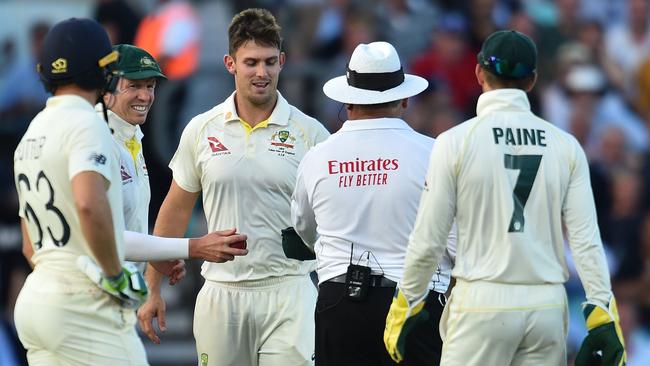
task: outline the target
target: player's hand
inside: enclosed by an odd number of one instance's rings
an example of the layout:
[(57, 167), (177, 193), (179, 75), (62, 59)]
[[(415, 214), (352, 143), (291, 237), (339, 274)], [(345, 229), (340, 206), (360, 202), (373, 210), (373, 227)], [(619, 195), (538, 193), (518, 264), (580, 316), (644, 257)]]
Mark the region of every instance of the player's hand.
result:
[(182, 260), (171, 260), (167, 261), (155, 261), (149, 262), (155, 269), (155, 270), (169, 278), (169, 285), (174, 285), (184, 278), (186, 274), (185, 262)]
[[(620, 326), (618, 313), (615, 299), (612, 297), (607, 309), (601, 306), (587, 303), (583, 307), (583, 311), (588, 331), (588, 335), (584, 340), (576, 357), (575, 362), (575, 366), (586, 366), (593, 365), (592, 361), (595, 359), (601, 359), (600, 364), (604, 366), (621, 366), (626, 364), (626, 354), (623, 336)], [(599, 356), (597, 352), (602, 352)]]
[(397, 288), (387, 316), (384, 334), (384, 342), (386, 349), (393, 360), (398, 363), (402, 361), (404, 357), (406, 337), (416, 324), (427, 320), (429, 315), (424, 309), (425, 301), (423, 300), (414, 304), (409, 304), (408, 301), (401, 291)]
[(194, 239), (190, 239), (189, 246), (189, 257), (195, 259), (202, 259), (211, 262), (221, 263), (232, 260), (237, 256), (242, 256), (248, 253), (246, 240), (248, 236), (240, 234), (236, 234), (236, 229), (227, 229), (229, 230), (218, 231), (208, 234), (200, 238)]
[(124, 264), (121, 273), (117, 276), (113, 278), (106, 277), (102, 272), (100, 267), (88, 256), (83, 255), (78, 257), (76, 263), (78, 268), (92, 280), (100, 288), (115, 298), (123, 307), (131, 309), (136, 309), (146, 301), (148, 292), (146, 284), (142, 275), (135, 266), (129, 263)]
[(159, 330), (164, 333), (166, 330), (166, 304), (159, 293), (152, 293), (148, 300), (138, 309), (137, 314), (140, 327), (143, 333), (155, 344), (160, 344), (160, 339), (153, 326), (153, 319), (156, 318)]

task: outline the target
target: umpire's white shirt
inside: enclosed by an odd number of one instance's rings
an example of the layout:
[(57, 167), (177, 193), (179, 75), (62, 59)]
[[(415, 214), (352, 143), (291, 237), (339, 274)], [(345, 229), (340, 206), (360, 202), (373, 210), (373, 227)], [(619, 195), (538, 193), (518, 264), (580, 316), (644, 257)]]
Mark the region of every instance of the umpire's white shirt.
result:
[(242, 123), (237, 115), (233, 93), (227, 100), (210, 110), (192, 119), (183, 132), (178, 148), (170, 164), (175, 182), (183, 189), (189, 192), (202, 192), (204, 210), (210, 231), (237, 228), (238, 232), (246, 234), (249, 254), (226, 263), (203, 263), (202, 274), (208, 280), (229, 282), (262, 279), (292, 275), (305, 275), (315, 268), (314, 260), (303, 262), (286, 258), (281, 247), (281, 229), (291, 226), (290, 213), (290, 202), (295, 182), (298, 164), (308, 150), (317, 143), (327, 138), (329, 134), (322, 124), (293, 107), (278, 93), (277, 103), (270, 117), (253, 128)]
[(29, 238), (36, 248), (32, 259), (38, 268), (55, 270), (60, 273), (78, 272), (75, 262), (78, 256), (83, 254), (90, 255), (86, 241), (81, 229), (71, 186), (71, 180), (79, 173), (90, 171), (100, 174), (110, 183), (107, 193), (111, 210), (118, 255), (120, 259), (124, 258), (123, 242), (124, 221), (121, 213), (122, 197), (119, 170), (119, 159), (106, 123), (99, 118), (92, 105), (79, 96), (65, 95), (49, 98), (45, 108), (31, 122), (14, 155), (14, 166), (16, 185), (18, 191), (20, 208), (19, 214), (28, 224)]
[[(428, 159), (434, 140), (416, 132), (401, 119), (393, 118), (346, 121), (341, 129), (324, 142), (311, 149), (299, 166), (296, 187), (292, 200), (292, 221), (296, 230), (306, 243), (314, 249), (317, 257), (319, 281), (322, 282), (345, 273), (350, 262), (351, 248), (354, 243), (352, 262), (370, 266), (375, 274), (383, 274), (391, 280), (398, 282), (402, 276), (408, 236), (412, 229), (424, 182)], [(451, 267), (450, 258), (445, 256), (429, 284), (429, 288), (444, 293), (448, 286)], [(452, 252), (455, 239), (449, 236)]]
[(446, 245), (446, 234), (455, 215), (458, 231), (457, 255), (452, 276), (465, 281), (486, 281), (510, 284), (562, 284), (568, 279), (568, 273), (564, 251), (563, 222), (566, 226), (568, 239), (588, 300), (606, 305), (610, 296), (610, 282), (598, 228), (586, 156), (574, 137), (532, 114), (526, 94), (519, 89), (500, 89), (483, 93), (478, 100), (477, 116), (441, 134), (438, 138), (432, 152), (427, 175), (428, 188), (424, 191), (413, 233), (410, 238), (405, 273), (401, 288), (410, 300), (422, 297), (427, 269), (436, 263)]

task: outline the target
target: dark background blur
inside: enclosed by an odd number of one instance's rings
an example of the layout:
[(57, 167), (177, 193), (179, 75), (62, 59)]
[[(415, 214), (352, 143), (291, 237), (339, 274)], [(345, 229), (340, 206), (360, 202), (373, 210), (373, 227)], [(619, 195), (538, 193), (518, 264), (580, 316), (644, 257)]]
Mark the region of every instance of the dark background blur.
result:
[[(234, 82), (223, 66), (222, 59), (227, 50), (227, 28), (233, 14), (248, 7), (266, 7), (275, 14), (283, 28), (284, 48), (288, 58), (280, 80), (280, 91), (294, 105), (321, 121), (331, 132), (337, 131), (346, 115), (340, 104), (327, 99), (320, 90), (326, 79), (343, 74), (351, 52), (358, 43), (385, 40), (396, 46), (406, 71), (429, 79), (429, 90), (412, 99), (406, 119), (416, 130), (434, 137), (475, 114), (475, 103), (480, 92), (474, 77), (474, 67), (481, 42), (496, 29), (513, 28), (532, 36), (539, 48), (538, 85), (529, 95), (534, 112), (577, 137), (588, 155), (601, 232), (608, 258), (628, 350), (628, 365), (650, 365), (650, 134), (650, 0), (288, 0), (194, 1), (180, 2), (121, 0), (0, 0), (0, 366), (23, 365), (24, 352), (15, 338), (12, 322), (14, 300), (29, 270), (22, 255), (12, 161), (14, 149), (32, 117), (43, 108), (46, 96), (34, 68), (41, 42), (51, 24), (73, 16), (95, 18), (106, 27), (114, 43), (133, 43), (138, 33), (157, 31), (170, 58), (188, 44), (199, 42), (200, 62), (190, 73), (158, 85), (154, 107), (144, 128), (144, 149), (152, 184), (151, 227), (171, 179), (167, 166), (184, 127), (192, 117), (223, 101), (234, 89)], [(193, 301), (202, 283), (198, 262), (189, 261), (189, 276), (179, 285), (162, 289), (168, 304), (168, 330), (159, 346), (143, 338), (151, 365), (196, 365), (192, 328)], [(585, 295), (571, 262), (571, 277), (566, 286), (570, 297), (570, 329), (568, 348), (571, 359), (585, 333), (580, 307)], [(171, 32), (157, 29), (139, 30), (140, 22), (150, 14), (168, 15)], [(205, 234), (205, 221), (198, 206), (187, 235)], [(186, 13), (188, 3), (194, 12)]]

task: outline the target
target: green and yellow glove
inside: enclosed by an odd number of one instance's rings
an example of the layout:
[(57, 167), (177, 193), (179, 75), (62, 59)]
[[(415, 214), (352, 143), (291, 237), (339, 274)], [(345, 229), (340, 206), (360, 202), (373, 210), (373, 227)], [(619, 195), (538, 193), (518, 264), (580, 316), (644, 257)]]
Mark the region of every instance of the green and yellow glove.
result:
[(421, 300), (415, 304), (409, 304), (403, 293), (397, 288), (387, 316), (384, 334), (384, 340), (385, 346), (392, 359), (396, 362), (401, 362), (404, 358), (406, 338), (408, 334), (414, 327), (418, 323), (426, 321), (429, 316), (428, 312), (424, 309), (425, 301)]
[(110, 295), (117, 299), (121, 306), (130, 309), (136, 309), (146, 301), (148, 296), (148, 290), (146, 284), (142, 275), (136, 267), (129, 263), (124, 264), (121, 273), (114, 277), (105, 277), (100, 268), (89, 256), (80, 256), (77, 260), (77, 267), (93, 281), (97, 286)]
[(575, 366), (589, 366), (594, 364), (594, 360), (600, 360), (600, 365), (607, 366), (621, 366), (626, 364), (626, 354), (623, 336), (619, 321), (619, 317), (615, 300), (612, 296), (608, 309), (594, 304), (584, 304), (583, 311), (588, 331), (588, 335), (584, 340), (576, 357), (575, 362)]

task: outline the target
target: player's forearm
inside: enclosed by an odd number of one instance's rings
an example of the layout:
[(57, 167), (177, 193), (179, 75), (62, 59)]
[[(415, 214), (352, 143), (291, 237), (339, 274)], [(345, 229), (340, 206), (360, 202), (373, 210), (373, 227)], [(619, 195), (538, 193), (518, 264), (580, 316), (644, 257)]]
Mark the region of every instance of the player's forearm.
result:
[(609, 272), (604, 251), (597, 228), (590, 233), (582, 230), (569, 230), (568, 235), (569, 243), (576, 268), (585, 291), (587, 302), (601, 305), (606, 307), (611, 297), (611, 285)]
[(189, 239), (185, 238), (171, 238), (155, 236), (129, 231), (124, 231), (125, 259), (132, 261), (157, 261), (183, 259), (189, 258)]
[(111, 208), (108, 200), (107, 191), (110, 184), (101, 174), (91, 171), (85, 171), (74, 176), (71, 181), (74, 201), (79, 218), (82, 233), (88, 244), (89, 249), (96, 262), (101, 268), (105, 275), (110, 277), (118, 275), (122, 269), (116, 246)]
[[(183, 190), (173, 181), (170, 189), (160, 209), (155, 223), (153, 232), (155, 236), (166, 237), (183, 237), (187, 228), (198, 193), (191, 193)], [(145, 277), (152, 294), (159, 294), (160, 290), (160, 283), (163, 275), (149, 264)], [(188, 257), (192, 251), (191, 245), (188, 241)]]
[(417, 239), (410, 239), (408, 247), (405, 262), (405, 270), (399, 286), (409, 303), (413, 303), (421, 300), (427, 293), (429, 283), (441, 260), (445, 249), (446, 241), (441, 241), (442, 245), (436, 245), (431, 242), (418, 241)]
[(597, 218), (594, 201), (589, 197), (593, 197), (588, 177), (588, 172), (585, 167), (586, 163), (582, 162), (582, 170), (573, 177), (567, 193), (563, 210), (563, 217), (567, 232), (568, 241), (577, 270), (585, 291), (588, 302), (602, 305), (606, 308), (611, 296), (611, 285), (609, 271), (597, 223)]
[(450, 240), (455, 245), (456, 232), (451, 232), (455, 208), (448, 195), (442, 190), (433, 189), (424, 191), (421, 200), (413, 230), (410, 236), (406, 254), (404, 275), (400, 283), (400, 288), (409, 302), (418, 301), (426, 295), (429, 283), (441, 260)]
[(194, 202), (190, 205), (186, 203), (178, 202), (180, 200), (173, 197), (168, 194), (161, 207), (156, 220), (153, 233), (154, 235), (162, 237), (183, 237), (185, 233), (192, 214), (192, 210)]
[(160, 295), (160, 291), (161, 283), (163, 275), (159, 272), (149, 263), (145, 272), (145, 280), (150, 291), (150, 295), (155, 296)]
[(121, 271), (121, 266), (117, 251), (110, 205), (109, 204), (105, 193), (99, 195), (92, 203), (84, 204), (77, 203), (77, 208), (81, 229), (92, 255), (106, 276), (110, 277), (118, 275)]

